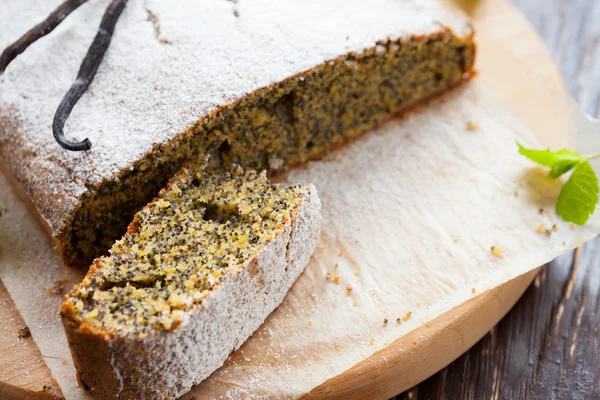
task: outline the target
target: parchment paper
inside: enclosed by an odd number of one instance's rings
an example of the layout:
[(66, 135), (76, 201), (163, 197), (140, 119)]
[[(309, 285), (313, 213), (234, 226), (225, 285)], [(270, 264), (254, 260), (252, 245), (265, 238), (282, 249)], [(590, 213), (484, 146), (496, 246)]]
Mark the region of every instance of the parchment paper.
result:
[[(411, 330), (479, 294), (547, 262), (600, 233), (600, 219), (596, 214), (586, 226), (573, 228), (556, 216), (552, 208), (561, 183), (548, 180), (545, 173), (517, 154), (515, 140), (531, 146), (566, 142), (597, 150), (597, 127), (566, 100), (561, 115), (566, 125), (532, 133), (530, 120), (516, 118), (511, 109), (519, 115), (518, 97), (544, 90), (544, 79), (527, 78), (527, 67), (516, 65), (513, 72), (484, 70), (468, 87), (460, 89), (405, 119), (391, 122), (326, 158), (289, 173), (284, 182), (314, 182), (323, 203), (323, 234), (316, 254), (283, 303), (251, 339), (219, 370), (192, 392), (199, 398), (298, 397), (329, 378), (339, 374)], [(63, 268), (42, 228), (4, 176), (0, 175), (0, 203), (6, 210), (0, 225), (0, 277), (15, 301), (67, 399), (86, 398), (77, 387), (68, 347), (57, 312), (62, 297), (50, 292), (57, 281), (66, 279), (65, 288), (81, 280), (81, 273)], [(540, 224), (547, 228), (557, 227), (548, 234), (535, 231)], [(494, 245), (504, 253), (497, 257), (489, 249)], [(519, 91), (509, 90), (507, 76)], [(472, 130), (465, 128), (470, 121), (478, 127)], [(503, 51), (498, 43), (499, 58)]]

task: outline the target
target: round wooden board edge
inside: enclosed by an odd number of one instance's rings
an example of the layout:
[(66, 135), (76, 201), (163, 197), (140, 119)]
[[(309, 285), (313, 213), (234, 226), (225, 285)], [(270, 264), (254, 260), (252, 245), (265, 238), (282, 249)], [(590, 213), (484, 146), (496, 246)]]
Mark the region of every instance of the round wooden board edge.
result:
[(458, 306), (428, 323), (399, 338), (391, 344), (339, 375), (328, 380), (305, 395), (302, 399), (388, 399), (410, 388), (431, 376), (452, 362), (476, 343), (500, 321), (519, 299), (538, 274), (538, 268), (484, 293)]
[(43, 355), (31, 336), (20, 334), (20, 330), (26, 326), (25, 322), (1, 280), (0, 281), (0, 319), (3, 329), (0, 330), (0, 342), (3, 346), (0, 358), (0, 399), (7, 400), (40, 399), (38, 400), (62, 399), (63, 395), (58, 385), (44, 359)]

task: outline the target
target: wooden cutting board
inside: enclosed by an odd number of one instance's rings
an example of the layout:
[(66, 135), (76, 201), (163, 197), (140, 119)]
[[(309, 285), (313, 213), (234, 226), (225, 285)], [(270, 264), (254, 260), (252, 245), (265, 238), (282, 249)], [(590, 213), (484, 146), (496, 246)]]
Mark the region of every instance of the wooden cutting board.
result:
[[(346, 399), (389, 398), (413, 386), (443, 368), (467, 350), (489, 331), (513, 306), (538, 273), (535, 270), (494, 289), (486, 292), (446, 313), (427, 324), (404, 336), (347, 371), (327, 381), (307, 394), (305, 398), (341, 398)], [(479, 47), (478, 66), (480, 70), (497, 62), (491, 40), (500, 41), (514, 49), (513, 60), (504, 60), (509, 63), (517, 60), (524, 63), (532, 70), (547, 77), (547, 84), (564, 96), (543, 99), (544, 103), (558, 110), (567, 95), (560, 75), (542, 41), (515, 8), (504, 0), (456, 0), (470, 15), (476, 28)], [(44, 357), (31, 337), (19, 337), (19, 332), (25, 325), (9, 294), (0, 281), (0, 398), (9, 400), (32, 398), (47, 399), (62, 398), (62, 394), (44, 361)], [(539, 113), (528, 113), (537, 103), (529, 98), (514, 111), (521, 117), (526, 117), (528, 125), (535, 130), (553, 122), (551, 118), (542, 118)]]

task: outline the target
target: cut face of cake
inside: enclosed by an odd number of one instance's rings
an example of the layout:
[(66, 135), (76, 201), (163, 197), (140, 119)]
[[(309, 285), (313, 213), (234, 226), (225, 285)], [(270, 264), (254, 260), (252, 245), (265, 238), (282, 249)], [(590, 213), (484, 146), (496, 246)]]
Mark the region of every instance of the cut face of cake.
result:
[[(19, 56), (7, 69), (0, 82), (0, 159), (28, 193), (56, 240), (65, 264), (86, 267), (122, 236), (134, 213), (150, 201), (183, 164), (212, 153), (212, 160), (227, 165), (237, 163), (245, 168), (274, 170), (301, 163), (377, 126), (394, 114), (458, 85), (471, 76), (475, 52), (472, 29), (465, 21), (451, 14), (435, 0), (360, 0), (279, 1), (259, 0), (241, 2), (178, 0), (131, 0), (122, 14), (107, 53), (88, 92), (79, 100), (65, 127), (66, 137), (78, 140), (91, 139), (91, 151), (75, 153), (64, 150), (52, 139), (51, 124), (56, 107), (73, 79), (98, 24), (91, 16), (101, 16), (106, 4), (89, 1), (74, 12), (58, 28)], [(8, 0), (8, 12), (0, 13), (0, 49), (17, 38), (49, 13), (53, 6), (45, 0)]]
[(320, 234), (320, 204), (314, 186), (282, 188), (267, 181), (266, 175), (235, 168), (232, 173), (207, 172), (201, 168), (183, 169), (156, 200), (137, 213), (125, 236), (114, 244), (108, 256), (96, 260), (83, 281), (66, 296), (61, 312), (71, 350), (82, 383), (96, 398), (174, 398), (184, 393), (223, 364), (228, 355), (248, 338), (283, 299), (288, 290), (307, 264)]

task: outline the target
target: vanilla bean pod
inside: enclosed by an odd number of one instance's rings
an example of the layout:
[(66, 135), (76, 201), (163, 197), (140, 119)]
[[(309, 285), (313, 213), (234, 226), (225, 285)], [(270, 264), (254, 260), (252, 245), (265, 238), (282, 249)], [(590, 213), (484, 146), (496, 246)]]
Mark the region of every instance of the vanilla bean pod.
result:
[(66, 139), (63, 131), (64, 125), (73, 108), (77, 102), (90, 85), (97, 71), (105, 53), (110, 43), (117, 21), (128, 0), (112, 0), (105, 12), (102, 19), (98, 32), (83, 61), (75, 81), (60, 103), (55, 114), (52, 126), (54, 138), (64, 149), (75, 151), (85, 151), (91, 149), (91, 144), (90, 140), (86, 138), (81, 142), (72, 142)]
[(53, 31), (69, 14), (75, 10), (88, 0), (68, 0), (63, 3), (44, 20), (26, 33), (20, 38), (5, 49), (0, 56), (0, 77), (7, 67), (18, 55), (22, 53), (33, 43), (37, 40)]

